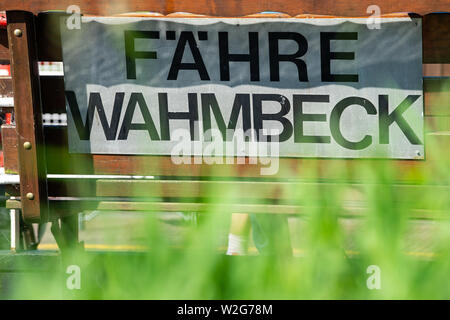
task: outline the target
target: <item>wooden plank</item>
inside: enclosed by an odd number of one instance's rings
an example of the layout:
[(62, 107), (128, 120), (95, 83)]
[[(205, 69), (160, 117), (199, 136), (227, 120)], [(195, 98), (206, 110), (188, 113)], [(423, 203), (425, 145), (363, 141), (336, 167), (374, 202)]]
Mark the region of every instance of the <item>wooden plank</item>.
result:
[[(232, 165), (222, 164), (209, 165), (205, 164), (190, 164), (174, 165), (169, 156), (156, 156), (152, 157), (140, 156), (133, 157), (116, 155), (93, 155), (93, 162), (94, 172), (97, 174), (125, 174), (126, 172), (139, 175), (208, 177), (261, 177), (261, 168), (266, 166), (259, 164), (236, 164)], [(279, 170), (277, 174), (272, 176), (266, 176), (266, 178), (297, 179), (315, 180), (315, 179), (338, 180), (355, 180), (364, 179), (363, 171), (359, 170), (372, 162), (365, 160), (316, 159), (299, 159), (281, 158), (279, 161)], [(389, 161), (389, 165), (396, 166), (419, 171), (423, 168), (422, 163), (418, 162), (402, 161)], [(404, 179), (419, 178), (415, 175), (405, 174)], [(383, 161), (375, 161), (375, 163), (382, 165)]]
[[(255, 214), (274, 214), (305, 215), (311, 212), (311, 208), (299, 205), (243, 204), (213, 204), (193, 202), (154, 202), (142, 201), (138, 202), (134, 201), (100, 201), (84, 200), (83, 198), (70, 200), (53, 198), (50, 202), (51, 213), (53, 218), (68, 216), (78, 211), (87, 210), (118, 211), (167, 212), (178, 212), (182, 211), (211, 213), (210, 212), (227, 214), (237, 212)], [(408, 211), (408, 218), (417, 219), (449, 219), (449, 211), (438, 210), (417, 209), (413, 208)], [(368, 208), (366, 203), (348, 203), (343, 206), (339, 216), (354, 217), (364, 217), (367, 213)], [(14, 200), (7, 200), (6, 207), (11, 209), (20, 209), (21, 205), (20, 201)]]
[(449, 63), (445, 64), (434, 64), (424, 63), (423, 66), (423, 76), (426, 77), (450, 77), (450, 65)]
[[(176, 176), (205, 177), (209, 176), (222, 177), (261, 177), (260, 171), (262, 166), (260, 164), (208, 165), (203, 164), (179, 165), (173, 164), (170, 157), (166, 156), (95, 155), (85, 154), (69, 154), (67, 148), (67, 130), (63, 127), (45, 127), (46, 141), (46, 155), (49, 174), (96, 174)], [(444, 176), (435, 171), (439, 169), (442, 159), (449, 159), (450, 138), (446, 132), (441, 132), (444, 126), (448, 126), (449, 117), (426, 117), (427, 130), (431, 133), (427, 135), (426, 144), (427, 150), (426, 161), (392, 160), (369, 160), (355, 159), (351, 160), (333, 159), (295, 159), (283, 158), (279, 159), (279, 171), (276, 175), (265, 178), (293, 179), (366, 181), (371, 177), (364, 175), (363, 169), (372, 166), (395, 168), (393, 177), (396, 181), (413, 182), (419, 182), (430, 179), (435, 182), (446, 181)], [(8, 173), (18, 173), (17, 150), (17, 135), (13, 126), (5, 126), (6, 132), (4, 136), (5, 167)], [(437, 132), (435, 123), (443, 120), (444, 124), (440, 125)]]
[[(423, 46), (423, 63), (450, 63), (450, 13), (433, 13), (423, 16), (423, 26), (422, 30), (423, 40), (422, 38)], [(441, 8), (439, 11), (449, 10), (449, 4), (447, 3), (446, 7)]]
[(1, 29), (0, 27), (0, 61), (6, 62), (10, 60), (9, 48), (7, 34), (6, 29)]
[[(35, 13), (46, 10), (64, 10), (71, 5), (78, 5), (85, 14), (107, 15), (135, 11), (152, 11), (166, 14), (174, 12), (189, 12), (201, 14), (220, 16), (241, 16), (266, 11), (274, 11), (283, 12), (293, 16), (303, 13), (330, 15), (355, 16), (368, 16), (367, 8), (374, 3), (370, 0), (353, 1), (349, 0), (345, 1), (324, 0), (320, 1), (308, 0), (293, 1), (273, 0), (269, 2), (261, 0), (207, 0), (185, 1), (157, 0), (95, 0), (36, 0), (20, 1), (0, 0), (0, 7), (4, 10), (10, 10), (14, 9), (29, 10)], [(436, 0), (432, 1), (422, 0), (415, 1), (403, 0), (393, 1), (389, 0), (380, 0), (376, 3), (381, 9), (382, 13), (407, 12), (412, 12), (423, 14), (448, 10), (448, 0)]]
[(3, 154), (4, 160), (3, 158), (5, 173), (18, 173), (19, 169), (18, 152), (18, 139), (16, 129), (16, 127), (12, 125), (2, 125), (1, 128), (2, 144), (3, 150)]
[[(226, 214), (238, 212), (242, 213), (259, 214), (277, 214), (300, 215), (308, 215), (312, 212), (311, 207), (296, 205), (285, 205), (279, 204), (275, 205), (267, 204), (233, 204), (229, 203), (212, 205), (214, 204), (191, 202), (150, 202), (146, 201), (142, 202), (130, 201), (87, 201), (56, 199), (51, 199), (50, 204), (52, 214), (56, 217), (63, 215), (69, 215), (71, 210), (92, 210), (115, 211), (169, 212), (178, 212), (182, 211), (206, 213), (221, 213)], [(414, 209), (408, 210), (408, 218), (417, 219), (449, 219), (449, 212), (440, 210)], [(342, 206), (342, 210), (338, 213), (340, 217), (363, 217), (367, 215), (368, 208), (367, 203), (348, 203)], [(12, 203), (6, 205), (15, 206)]]
[(6, 201), (6, 208), (9, 209), (21, 209), (22, 207), (21, 202), (18, 200), (13, 200), (9, 199), (7, 200)]
[(8, 78), (0, 78), (0, 97), (13, 97), (12, 79)]
[(438, 77), (436, 78), (424, 78), (424, 95), (425, 115), (436, 116), (450, 116), (450, 77)]
[(211, 204), (203, 203), (187, 203), (165, 202), (129, 202), (107, 201), (100, 201), (95, 209), (100, 210), (115, 211), (113, 210), (125, 211), (174, 212), (184, 211), (193, 212), (202, 212), (229, 213), (236, 212), (262, 214), (267, 214), (271, 213), (278, 214), (301, 214), (300, 206), (286, 205), (252, 204), (222, 204), (219, 206), (215, 206)]
[[(97, 205), (97, 210), (145, 211), (164, 212), (178, 212), (182, 211), (199, 212), (232, 213), (236, 212), (254, 214), (278, 214), (301, 215), (305, 215), (311, 212), (311, 209), (303, 206), (283, 205), (253, 204), (223, 204), (212, 206), (206, 203), (184, 203), (162, 202), (102, 202)], [(409, 212), (409, 218), (420, 219), (449, 219), (449, 212), (419, 209), (411, 209)], [(367, 213), (367, 204), (349, 204), (343, 206), (339, 216), (364, 217)]]
[[(127, 180), (96, 180), (96, 195), (102, 197), (139, 197), (152, 198), (156, 197), (179, 198), (207, 198), (221, 200), (234, 200), (232, 202), (256, 200), (268, 200), (291, 199), (295, 193), (295, 188), (298, 188), (298, 184), (284, 182), (261, 182), (239, 181), (186, 181), (174, 180), (170, 181), (152, 180), (143, 180), (139, 181)], [(311, 184), (305, 184), (304, 187), (308, 188)]]
[[(334, 195), (336, 199), (340, 199), (342, 205), (367, 203), (369, 193), (387, 189), (395, 202), (410, 208), (428, 210), (433, 208), (436, 210), (450, 212), (450, 203), (447, 198), (450, 193), (450, 185), (381, 184), (377, 183), (332, 183), (316, 181), (312, 182), (241, 181), (211, 181), (171, 180), (89, 179), (67, 179), (58, 181), (54, 187), (53, 180), (49, 180), (49, 190), (52, 201), (63, 200), (71, 204), (66, 210), (77, 210), (92, 209), (92, 205), (99, 201), (120, 202), (187, 202), (211, 204), (215, 205), (230, 204), (289, 205), (303, 206), (319, 202), (326, 196)], [(89, 183), (96, 188), (95, 192), (89, 191), (84, 187)], [(65, 191), (61, 191), (61, 182), (66, 185)], [(123, 203), (122, 207), (116, 207), (116, 209), (124, 208), (128, 205)], [(434, 202), (429, 202), (431, 194)]]
[[(103, 197), (152, 198), (158, 197), (165, 198), (193, 198), (212, 199), (224, 203), (250, 203), (254, 201), (263, 202), (274, 200), (282, 200), (306, 203), (314, 198), (320, 199), (322, 194), (341, 194), (345, 189), (360, 192), (371, 186), (364, 184), (354, 184), (315, 182), (299, 182), (235, 181), (191, 181), (169, 180), (126, 180), (102, 179), (96, 181), (96, 196)], [(437, 202), (442, 195), (445, 200), (450, 192), (450, 185), (403, 185), (386, 185), (386, 187), (400, 195), (403, 201), (410, 202), (412, 198), (416, 202), (420, 202), (422, 197), (427, 194), (433, 194)], [(443, 205), (450, 205), (447, 200)]]
[[(427, 64), (443, 64), (450, 63), (450, 25), (450, 14), (446, 13), (434, 13), (423, 16), (423, 62)], [(59, 21), (60, 17), (64, 16), (66, 12), (43, 12), (38, 15), (37, 21), (39, 42), (38, 43), (38, 52), (40, 61), (62, 61), (62, 52)], [(330, 15), (337, 16), (366, 16), (366, 13), (357, 15), (353, 15), (349, 13), (342, 14), (331, 11)], [(236, 14), (230, 16), (243, 16), (247, 14), (260, 12), (264, 10), (260, 10), (244, 14)], [(300, 11), (291, 15), (301, 17), (307, 17), (312, 15), (299, 15)], [(395, 12), (406, 11), (419, 13), (417, 11), (404, 9)], [(311, 11), (308, 13), (323, 14), (325, 13)], [(334, 3), (330, 10), (336, 9)], [(281, 11), (279, 10), (266, 8), (265, 10), (270, 10)], [(189, 12), (189, 10), (176, 10), (178, 11)], [(101, 15), (106, 15), (109, 13), (97, 13)], [(441, 9), (435, 11), (443, 11), (442, 7)], [(228, 16), (219, 14), (218, 16)], [(64, 6), (63, 10), (68, 8)], [(171, 15), (173, 18), (177, 15)], [(189, 17), (184, 14), (183, 17)], [(266, 15), (257, 15), (263, 17)]]
[[(431, 169), (430, 163), (426, 163), (422, 161), (389, 161), (351, 160), (329, 159), (295, 159), (281, 158), (279, 162), (279, 172), (270, 178), (290, 179), (323, 180), (348, 180), (355, 181), (369, 179), (361, 169), (371, 164), (382, 166), (390, 166), (397, 168), (394, 179), (401, 181), (422, 181), (424, 172), (428, 171), (427, 166)], [(94, 174), (129, 174), (144, 175), (206, 177), (231, 177), (242, 178), (261, 177), (261, 170), (263, 166), (259, 164), (253, 165), (207, 165), (203, 164), (181, 165), (174, 165), (169, 157), (161, 156), (150, 157), (140, 156), (131, 157), (127, 156), (121, 156), (93, 155)], [(434, 177), (439, 180), (440, 176)]]
[(60, 36), (60, 18), (67, 14), (64, 12), (42, 12), (37, 15), (36, 24), (37, 28), (36, 32), (38, 41), (38, 57), (39, 61), (62, 61), (62, 48)]
[[(266, 166), (258, 164), (226, 164), (226, 158), (223, 164), (208, 165), (204, 164), (174, 164), (169, 156), (147, 156), (69, 154), (67, 147), (67, 131), (60, 127), (46, 127), (46, 140), (48, 172), (57, 174), (64, 173), (91, 174), (123, 174), (169, 176), (232, 177), (261, 177), (261, 168)], [(371, 166), (379, 166), (389, 168), (395, 168), (394, 178), (399, 181), (422, 181), (430, 178), (436, 182), (446, 178), (440, 174), (435, 174), (435, 170), (439, 165), (431, 160), (436, 159), (439, 163), (444, 159), (450, 159), (450, 155), (446, 148), (450, 140), (449, 136), (432, 135), (426, 138), (426, 161), (392, 160), (371, 160), (355, 159), (351, 160), (335, 159), (303, 159), (283, 158), (279, 159), (279, 170), (277, 174), (265, 178), (300, 179), (352, 180), (354, 181), (370, 179), (365, 172), (364, 168)], [(442, 156), (441, 152), (446, 152)]]
[[(46, 167), (44, 143), (42, 125), (42, 111), (40, 97), (40, 86), (38, 72), (34, 17), (31, 13), (20, 11), (7, 11), (8, 30), (8, 42), (10, 46), (13, 86), (15, 102), (15, 118), (18, 137), (18, 153), (22, 207), (24, 219), (29, 222), (35, 222), (46, 221), (48, 214), (48, 208), (46, 178)], [(30, 144), (30, 148), (25, 148), (25, 142)]]

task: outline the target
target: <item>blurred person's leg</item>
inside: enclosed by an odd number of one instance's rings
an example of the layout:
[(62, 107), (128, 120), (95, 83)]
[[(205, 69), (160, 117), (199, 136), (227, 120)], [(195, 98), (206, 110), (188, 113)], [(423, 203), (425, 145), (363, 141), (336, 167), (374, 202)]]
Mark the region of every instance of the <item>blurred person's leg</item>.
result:
[(231, 219), (231, 224), (229, 233), (228, 238), (228, 246), (227, 255), (244, 255), (247, 253), (249, 232), (250, 232), (250, 219), (248, 214), (237, 213), (233, 213)]
[(251, 214), (250, 216), (253, 235), (253, 240), (256, 247), (261, 255), (265, 255), (292, 256), (292, 250), (290, 238), (287, 218), (285, 215), (271, 214)]

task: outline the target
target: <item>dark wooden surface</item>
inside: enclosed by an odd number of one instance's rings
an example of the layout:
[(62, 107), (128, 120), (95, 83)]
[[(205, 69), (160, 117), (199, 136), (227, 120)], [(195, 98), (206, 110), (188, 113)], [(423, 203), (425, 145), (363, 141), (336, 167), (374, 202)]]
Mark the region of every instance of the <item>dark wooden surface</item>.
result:
[[(423, 63), (450, 63), (450, 13), (437, 13), (426, 15), (423, 18), (422, 32), (423, 36)], [(447, 6), (446, 11), (450, 11), (450, 1), (447, 1)]]
[(1, 10), (28, 10), (35, 13), (47, 10), (65, 10), (71, 5), (78, 5), (83, 13), (87, 14), (106, 15), (137, 11), (151, 11), (166, 14), (177, 12), (187, 12), (218, 16), (241, 16), (266, 11), (274, 11), (286, 13), (292, 16), (305, 13), (327, 15), (354, 16), (368, 16), (367, 9), (370, 5), (375, 4), (379, 6), (382, 14), (400, 12), (413, 12), (419, 14), (446, 11), (450, 10), (448, 0), (380, 0), (376, 2), (369, 0), (352, 1), (320, 0), (299, 0), (295, 1), (277, 0), (206, 0), (184, 1), (162, 0), (12, 0), (0, 0), (0, 6)]
[(0, 61), (9, 61), (9, 47), (8, 42), (6, 29), (1, 29), (0, 27)]
[(16, 129), (14, 125), (2, 125), (1, 130), (2, 142), (3, 152), (4, 160), (3, 158), (4, 163), (5, 173), (18, 173), (19, 169), (18, 152), (17, 146), (18, 140)]
[[(447, 49), (450, 47), (450, 13), (441, 13), (437, 14), (430, 14), (423, 16), (423, 63), (450, 63), (450, 50)], [(38, 45), (39, 59), (42, 61), (62, 61), (62, 52), (59, 34), (59, 18), (65, 13), (57, 12), (44, 12), (39, 14), (37, 18), (38, 24), (38, 32), (39, 40)], [(450, 3), (449, 8), (450, 11)]]
[[(392, 165), (398, 169), (394, 174), (396, 179), (403, 181), (421, 181), (423, 172), (433, 172), (435, 159), (442, 160), (443, 155), (435, 153), (450, 147), (450, 136), (446, 135), (433, 134), (427, 136), (426, 145), (428, 153), (426, 154), (427, 160), (423, 161), (405, 160), (369, 160), (355, 159), (351, 160), (335, 159), (305, 159), (279, 158), (279, 171), (275, 176), (262, 177), (260, 171), (263, 166), (258, 164), (236, 165), (219, 164), (215, 165), (199, 164), (187, 164), (175, 165), (169, 156), (144, 156), (69, 154), (67, 150), (49, 143), (47, 151), (49, 173), (116, 174), (168, 176), (215, 177), (242, 177), (292, 179), (319, 179), (340, 180), (344, 179), (363, 180), (367, 178), (360, 171), (369, 164), (384, 165), (388, 166)], [(47, 128), (53, 131), (52, 137), (58, 137), (58, 139), (68, 139), (62, 134), (55, 134), (58, 129), (54, 128)], [(437, 182), (443, 176), (437, 175), (432, 178)], [(431, 150), (435, 150), (434, 155)]]
[[(14, 97), (16, 126), (18, 138), (18, 154), (22, 205), (24, 218), (28, 221), (45, 221), (47, 217), (47, 208), (48, 204), (47, 197), (45, 153), (43, 142), (42, 115), (38, 70), (34, 18), (32, 14), (20, 11), (7, 11), (8, 27), (8, 42), (10, 48)], [(32, 147), (29, 151), (23, 148), (24, 142), (30, 142)], [(34, 194), (34, 199), (29, 199), (25, 196), (29, 193)], [(19, 36), (15, 35), (15, 30), (21, 30), (22, 34)]]
[(7, 97), (11, 97), (13, 96), (12, 79), (4, 78), (0, 78), (0, 96)]
[(46, 113), (66, 113), (65, 104), (64, 85), (64, 81), (63, 77), (51, 77), (47, 76), (45, 77), (41, 77), (41, 96), (43, 112)]

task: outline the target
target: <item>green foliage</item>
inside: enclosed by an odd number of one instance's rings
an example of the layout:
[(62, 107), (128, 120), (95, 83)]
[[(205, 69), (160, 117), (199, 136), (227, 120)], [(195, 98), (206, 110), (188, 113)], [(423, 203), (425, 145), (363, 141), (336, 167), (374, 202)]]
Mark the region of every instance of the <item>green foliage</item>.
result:
[[(292, 257), (281, 254), (273, 256), (256, 255), (244, 256), (226, 256), (217, 250), (220, 245), (217, 235), (217, 227), (228, 223), (231, 216), (214, 212), (215, 206), (210, 206), (213, 212), (203, 215), (200, 224), (182, 235), (183, 248), (173, 248), (168, 238), (153, 215), (149, 214), (142, 228), (147, 231), (145, 242), (149, 250), (145, 252), (113, 253), (90, 252), (82, 255), (70, 255), (63, 260), (62, 264), (47, 274), (28, 278), (14, 286), (10, 297), (14, 298), (151, 299), (413, 299), (450, 299), (449, 221), (445, 215), (433, 223), (434, 251), (421, 254), (405, 250), (406, 231), (411, 223), (418, 220), (411, 219), (412, 208), (420, 208), (431, 215), (437, 210), (448, 212), (448, 194), (441, 194), (443, 189), (425, 188), (426, 192), (419, 197), (412, 197), (409, 188), (396, 188), (392, 179), (394, 169), (383, 162), (375, 161), (361, 168), (369, 182), (363, 184), (362, 194), (367, 205), (362, 211), (362, 216), (349, 219), (358, 223), (350, 235), (341, 221), (345, 211), (343, 199), (349, 191), (348, 186), (344, 184), (325, 189), (318, 183), (316, 189), (308, 187), (307, 194), (302, 190), (296, 190), (301, 198), (304, 210), (302, 217), (305, 223), (301, 229), (291, 228), (291, 233), (301, 233), (301, 257)], [(81, 290), (66, 290), (66, 267), (69, 263), (79, 265), (81, 269)], [(378, 265), (381, 271), (381, 290), (369, 290), (366, 284), (369, 275), (366, 271), (369, 265)], [(351, 238), (352, 251), (346, 250), (346, 238)], [(448, 182), (448, 167), (442, 173)], [(356, 198), (353, 190), (350, 198)]]

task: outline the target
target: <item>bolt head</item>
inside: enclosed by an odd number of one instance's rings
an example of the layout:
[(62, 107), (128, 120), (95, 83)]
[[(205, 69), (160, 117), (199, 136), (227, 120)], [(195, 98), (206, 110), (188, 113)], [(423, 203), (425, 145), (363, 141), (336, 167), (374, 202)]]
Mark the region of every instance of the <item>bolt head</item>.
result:
[(22, 30), (20, 29), (15, 29), (14, 31), (14, 35), (17, 37), (21, 37), (22, 35)]
[(30, 142), (26, 141), (23, 145), (24, 149), (29, 150), (32, 148), (32, 144)]
[(26, 194), (27, 199), (30, 200), (34, 200), (34, 194), (30, 192)]

